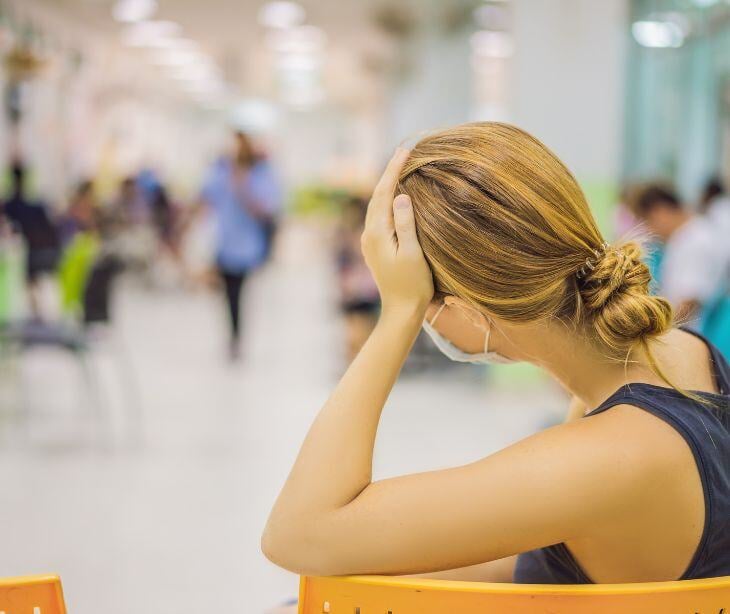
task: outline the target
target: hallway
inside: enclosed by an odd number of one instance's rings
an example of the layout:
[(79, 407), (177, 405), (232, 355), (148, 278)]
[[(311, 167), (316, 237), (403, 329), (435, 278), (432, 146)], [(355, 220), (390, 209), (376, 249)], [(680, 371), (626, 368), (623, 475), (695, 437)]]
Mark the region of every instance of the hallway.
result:
[[(5, 528), (0, 566), (0, 576), (57, 571), (63, 579), (70, 613), (87, 614), (236, 612), (258, 614), (296, 594), (297, 578), (267, 562), (257, 546), (264, 521), (307, 428), (342, 370), (342, 341), (327, 243), (318, 227), (292, 223), (283, 232), (276, 260), (250, 282), (246, 307), (243, 362), (229, 365), (224, 359), (223, 308), (216, 294), (153, 290), (125, 279), (117, 295), (117, 332), (129, 355), (142, 398), (142, 443), (128, 446), (120, 435), (126, 411), (114, 386), (114, 370), (99, 355), (99, 373), (114, 417), (115, 445), (100, 451), (92, 430), (71, 410), (79, 396), (74, 363), (67, 357), (41, 349), (27, 355), (21, 367), (30, 404), (52, 415), (46, 421), (31, 421), (28, 442), (5, 417), (0, 432), (0, 524)], [(384, 414), (376, 456), (375, 478), (470, 462), (559, 418), (564, 403), (554, 387), (537, 385), (518, 393), (514, 387), (489, 388), (480, 371), (459, 367), (402, 376)], [(4, 380), (4, 393), (17, 384)]]

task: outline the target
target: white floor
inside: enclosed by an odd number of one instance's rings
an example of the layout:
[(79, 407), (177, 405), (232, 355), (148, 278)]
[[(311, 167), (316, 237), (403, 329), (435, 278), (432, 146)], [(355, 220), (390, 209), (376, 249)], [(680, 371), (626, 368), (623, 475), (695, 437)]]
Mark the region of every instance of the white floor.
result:
[[(223, 311), (217, 295), (154, 291), (127, 282), (118, 294), (117, 333), (125, 346), (140, 389), (143, 439), (136, 447), (122, 442), (129, 395), (122, 394), (115, 363), (101, 346), (95, 362), (108, 408), (113, 412), (114, 446), (103, 448), (81, 401), (77, 365), (67, 356), (42, 349), (26, 356), (16, 373), (6, 371), (2, 383), (4, 416), (0, 433), (0, 576), (53, 572), (62, 575), (69, 609), (73, 614), (190, 613), (236, 612), (258, 614), (296, 594), (297, 578), (273, 566), (259, 553), (259, 536), (268, 511), (308, 425), (342, 370), (340, 327), (332, 286), (332, 273), (320, 233), (313, 228), (291, 227), (284, 234), (276, 262), (252, 281), (248, 288), (246, 349), (243, 362), (233, 366), (224, 361)], [(386, 410), (378, 442), (375, 477), (435, 468), (474, 460), (537, 429), (559, 413), (562, 400), (552, 387), (543, 385), (518, 391), (491, 388), (480, 373), (459, 368), (402, 377)], [(36, 410), (26, 431), (12, 423), (9, 413), (18, 404), (18, 389), (25, 391), (27, 403)]]

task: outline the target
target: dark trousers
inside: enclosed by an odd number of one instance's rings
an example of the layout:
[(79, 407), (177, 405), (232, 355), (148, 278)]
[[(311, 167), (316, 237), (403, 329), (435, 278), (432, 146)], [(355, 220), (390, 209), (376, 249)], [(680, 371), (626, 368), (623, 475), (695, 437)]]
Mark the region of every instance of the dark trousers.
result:
[(240, 337), (240, 307), (242, 290), (246, 276), (246, 272), (238, 272), (234, 273), (222, 270), (219, 271), (224, 284), (224, 288), (225, 296), (229, 313), (230, 328), (232, 341), (237, 341)]

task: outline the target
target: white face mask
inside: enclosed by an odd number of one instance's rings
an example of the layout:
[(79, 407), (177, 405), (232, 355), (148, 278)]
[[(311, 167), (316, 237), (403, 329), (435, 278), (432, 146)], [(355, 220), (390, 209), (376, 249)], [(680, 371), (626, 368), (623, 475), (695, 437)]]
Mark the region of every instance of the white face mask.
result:
[(433, 341), (439, 350), (450, 359), (454, 361), (481, 364), (507, 364), (515, 362), (515, 361), (494, 351), (490, 352), (488, 348), (491, 326), (486, 329), (485, 335), (484, 348), (482, 353), (468, 353), (458, 348), (452, 343), (432, 327), (436, 320), (446, 306), (445, 302), (438, 310), (430, 322), (424, 320), (423, 324), (423, 328)]

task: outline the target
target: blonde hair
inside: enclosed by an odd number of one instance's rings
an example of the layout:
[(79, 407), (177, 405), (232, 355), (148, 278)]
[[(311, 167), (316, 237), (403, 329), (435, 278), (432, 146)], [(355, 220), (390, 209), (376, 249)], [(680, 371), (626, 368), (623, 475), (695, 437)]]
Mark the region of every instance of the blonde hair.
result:
[(524, 322), (558, 318), (573, 325), (617, 360), (627, 361), (631, 351), (640, 346), (646, 350), (652, 368), (666, 381), (649, 351), (648, 341), (668, 331), (673, 325), (672, 308), (666, 299), (649, 294), (650, 272), (642, 260), (641, 248), (635, 241), (607, 247), (580, 188), (570, 171), (545, 145), (521, 129), (504, 123), (483, 122), (462, 125), (423, 138), (413, 149), (401, 174), (398, 190), (412, 198), (420, 244), (431, 267), (437, 292), (454, 295), (507, 321)]

